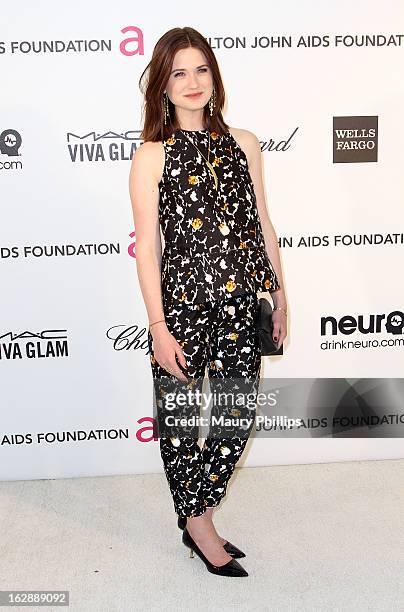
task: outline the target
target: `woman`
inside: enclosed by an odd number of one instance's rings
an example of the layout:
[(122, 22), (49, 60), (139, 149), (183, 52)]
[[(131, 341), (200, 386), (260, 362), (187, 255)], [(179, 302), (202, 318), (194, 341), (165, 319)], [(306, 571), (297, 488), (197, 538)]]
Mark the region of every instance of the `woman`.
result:
[[(157, 43), (150, 62), (140, 78), (148, 71), (148, 79), (145, 91), (145, 117), (142, 137), (144, 141), (133, 156), (129, 183), (136, 233), (136, 257), (138, 277), (149, 320), (148, 336), (152, 374), (158, 399), (159, 423), (167, 414), (165, 402), (170, 384), (174, 383), (200, 390), (207, 366), (210, 383), (219, 384), (237, 379), (256, 382), (259, 378), (261, 359), (259, 340), (255, 325), (258, 304), (257, 291), (270, 291), (274, 302), (274, 339), (280, 346), (286, 337), (286, 304), (276, 235), (267, 212), (262, 178), (260, 145), (257, 136), (246, 130), (227, 127), (222, 116), (225, 94), (216, 58), (204, 37), (194, 29), (187, 27), (170, 29)], [(213, 510), (225, 495), (229, 480), (246, 444), (251, 427), (244, 436), (208, 436), (201, 450), (195, 435), (160, 435), (160, 450), (184, 544), (199, 555), (211, 573), (229, 576), (248, 576), (237, 559), (246, 555), (216, 532), (212, 518)], [(164, 250), (162, 254), (160, 225), (164, 240)]]

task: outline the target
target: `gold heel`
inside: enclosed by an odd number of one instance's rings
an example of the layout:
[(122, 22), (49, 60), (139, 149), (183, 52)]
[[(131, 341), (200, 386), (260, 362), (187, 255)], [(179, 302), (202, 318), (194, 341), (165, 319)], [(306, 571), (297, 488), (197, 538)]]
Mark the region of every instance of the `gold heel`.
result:
[(194, 553), (193, 549), (190, 549), (190, 558), (193, 558), (194, 557)]

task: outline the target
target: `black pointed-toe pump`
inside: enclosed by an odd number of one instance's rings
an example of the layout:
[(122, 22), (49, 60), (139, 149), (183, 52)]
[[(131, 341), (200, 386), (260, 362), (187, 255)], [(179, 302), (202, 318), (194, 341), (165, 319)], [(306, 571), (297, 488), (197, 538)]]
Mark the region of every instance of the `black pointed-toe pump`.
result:
[[(226, 542), (223, 546), (224, 550), (234, 558), (234, 559), (243, 558), (246, 556), (244, 552), (240, 549), (227, 540)], [(183, 530), (186, 526), (187, 522), (187, 518), (185, 517), (178, 517), (178, 527)]]
[(216, 566), (209, 561), (197, 545), (189, 533), (186, 526), (183, 531), (182, 538), (183, 544), (190, 549), (190, 557), (193, 557), (195, 552), (199, 556), (204, 563), (208, 571), (217, 575), (235, 577), (241, 577), (248, 576), (247, 572), (238, 561), (233, 558), (225, 564), (220, 566)]

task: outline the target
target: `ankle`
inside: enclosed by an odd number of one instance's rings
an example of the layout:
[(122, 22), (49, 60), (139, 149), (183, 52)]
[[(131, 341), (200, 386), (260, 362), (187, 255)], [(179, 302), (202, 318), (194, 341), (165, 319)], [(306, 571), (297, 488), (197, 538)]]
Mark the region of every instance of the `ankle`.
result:
[(188, 518), (187, 523), (187, 528), (190, 533), (195, 535), (195, 536), (199, 534), (205, 536), (209, 534), (215, 534), (215, 530), (212, 522), (208, 516), (204, 514), (198, 517), (192, 517)]
[(209, 519), (209, 515), (205, 512), (202, 513), (204, 514), (200, 514), (197, 516), (188, 516), (187, 519), (187, 523), (188, 525), (192, 524), (194, 525), (206, 523)]
[(187, 527), (196, 528), (206, 525), (208, 517), (207, 516), (205, 512), (204, 514), (197, 516), (195, 516), (187, 517)]
[(211, 520), (213, 516), (213, 507), (206, 507), (205, 513), (206, 517), (207, 515)]

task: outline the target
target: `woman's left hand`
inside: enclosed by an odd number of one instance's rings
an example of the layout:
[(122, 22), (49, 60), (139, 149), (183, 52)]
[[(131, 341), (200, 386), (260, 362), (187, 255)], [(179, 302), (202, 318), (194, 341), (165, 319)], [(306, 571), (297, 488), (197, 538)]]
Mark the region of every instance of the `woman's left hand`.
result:
[(273, 330), (272, 336), (274, 341), (277, 342), (277, 348), (279, 348), (284, 341), (286, 337), (287, 333), (287, 317), (283, 311), (279, 310), (273, 310), (272, 314)]

